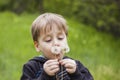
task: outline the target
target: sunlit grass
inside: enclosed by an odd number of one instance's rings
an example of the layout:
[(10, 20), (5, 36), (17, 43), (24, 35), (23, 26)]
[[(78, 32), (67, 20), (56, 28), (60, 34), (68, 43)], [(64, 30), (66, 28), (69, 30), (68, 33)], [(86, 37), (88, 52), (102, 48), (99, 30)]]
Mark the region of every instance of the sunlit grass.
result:
[[(120, 72), (120, 63), (119, 65), (120, 57), (120, 39), (115, 38), (108, 34), (104, 33), (98, 32), (94, 29), (89, 26), (84, 25), (77, 22), (68, 18), (68, 23), (70, 27), (69, 30), (68, 40), (71, 52), (65, 55), (67, 55), (75, 59), (77, 59), (79, 60), (89, 69), (93, 76), (95, 80), (120, 80), (120, 76), (119, 78)], [(0, 23), (0, 80), (19, 80), (21, 75), (22, 69), (23, 64), (25, 63), (31, 58), (38, 55), (40, 54), (38, 52), (37, 54), (34, 48), (33, 43), (31, 36), (30, 29), (32, 22), (38, 15), (39, 14), (24, 14), (19, 16), (12, 13), (6, 12), (2, 13), (0, 13), (0, 18), (1, 16)]]

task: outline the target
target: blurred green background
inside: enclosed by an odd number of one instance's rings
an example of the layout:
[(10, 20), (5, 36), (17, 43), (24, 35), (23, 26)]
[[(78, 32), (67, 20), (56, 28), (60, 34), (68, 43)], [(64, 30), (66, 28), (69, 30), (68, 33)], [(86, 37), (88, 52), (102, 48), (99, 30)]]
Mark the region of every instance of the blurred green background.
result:
[(64, 16), (67, 20), (69, 27), (69, 34), (68, 39), (69, 45), (71, 50), (69, 54), (66, 54), (66, 55), (79, 60), (89, 69), (93, 76), (95, 80), (120, 80), (120, 48), (120, 0), (0, 0), (0, 80), (19, 80), (22, 73), (22, 68), (24, 63), (25, 63), (30, 59), (40, 54), (35, 51), (33, 44), (32, 37), (31, 38), (30, 28), (33, 21), (36, 17), (45, 12), (52, 12), (60, 14)]

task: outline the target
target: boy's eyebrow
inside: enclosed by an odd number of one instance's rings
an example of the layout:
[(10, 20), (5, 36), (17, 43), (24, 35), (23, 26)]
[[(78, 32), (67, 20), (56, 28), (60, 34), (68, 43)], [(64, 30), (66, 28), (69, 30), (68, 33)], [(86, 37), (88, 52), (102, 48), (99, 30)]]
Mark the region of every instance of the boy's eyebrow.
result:
[(63, 32), (61, 31), (59, 31), (58, 34), (63, 34)]
[(44, 39), (48, 37), (52, 37), (50, 35), (46, 35), (42, 38)]
[[(51, 37), (52, 32), (49, 32), (43, 35), (45, 36), (42, 38)], [(58, 35), (60, 35), (64, 33), (62, 31), (58, 31), (57, 34)]]
[(56, 34), (60, 35), (63, 34), (63, 33), (64, 32), (60, 31)]

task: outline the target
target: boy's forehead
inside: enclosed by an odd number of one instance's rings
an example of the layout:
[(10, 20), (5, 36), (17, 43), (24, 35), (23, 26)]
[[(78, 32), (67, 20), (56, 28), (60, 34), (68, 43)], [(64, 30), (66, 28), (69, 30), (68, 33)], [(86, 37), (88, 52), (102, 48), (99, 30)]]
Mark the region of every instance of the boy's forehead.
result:
[(59, 35), (57, 34), (63, 34), (64, 30), (63, 32), (63, 29), (58, 29), (54, 28), (51, 30), (45, 31), (41, 33), (40, 32), (41, 36), (44, 35), (45, 36), (46, 35), (55, 34)]
[(42, 33), (39, 33), (43, 35), (44, 34), (47, 35), (45, 34), (56, 33), (62, 33), (64, 30), (62, 26), (63, 25), (52, 24), (51, 25), (47, 25), (43, 27), (40, 31)]

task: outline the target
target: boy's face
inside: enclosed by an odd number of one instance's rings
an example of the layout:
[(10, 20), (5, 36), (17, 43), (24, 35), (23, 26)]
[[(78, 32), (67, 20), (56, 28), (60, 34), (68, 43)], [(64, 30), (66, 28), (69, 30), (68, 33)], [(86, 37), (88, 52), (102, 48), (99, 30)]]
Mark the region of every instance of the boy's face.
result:
[(64, 53), (61, 52), (60, 54), (54, 54), (51, 52), (51, 48), (55, 46), (61, 47), (62, 46), (66, 45), (67, 44), (67, 40), (65, 32), (63, 30), (59, 30), (57, 27), (53, 27), (55, 28), (45, 34), (43, 33), (41, 34), (38, 40), (38, 42), (35, 42), (35, 46), (37, 51), (41, 51), (46, 58), (51, 59), (55, 59), (55, 58), (59, 59), (63, 58), (64, 54)]

